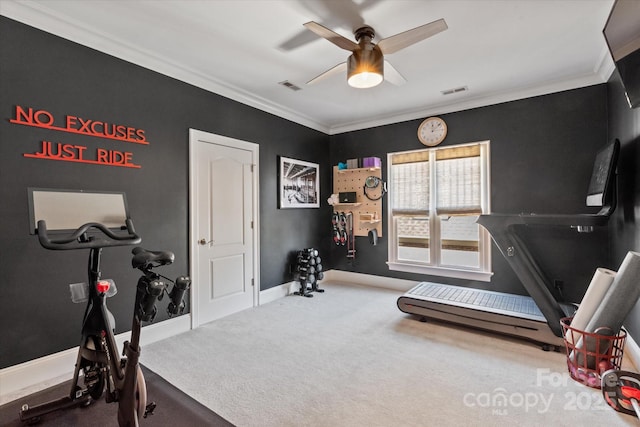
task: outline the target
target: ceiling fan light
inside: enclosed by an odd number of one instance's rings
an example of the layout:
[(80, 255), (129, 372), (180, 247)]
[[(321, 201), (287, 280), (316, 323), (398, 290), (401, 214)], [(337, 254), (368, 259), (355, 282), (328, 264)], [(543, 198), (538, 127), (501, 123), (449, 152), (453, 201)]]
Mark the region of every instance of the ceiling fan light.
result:
[(370, 72), (364, 71), (353, 75), (348, 78), (348, 84), (355, 88), (369, 88), (379, 85), (383, 80), (383, 76), (376, 72)]
[(384, 65), (383, 55), (379, 50), (375, 48), (371, 50), (363, 50), (355, 52), (348, 58), (347, 65), (347, 80), (349, 85), (355, 88), (369, 88), (379, 85), (384, 79), (383, 67)]

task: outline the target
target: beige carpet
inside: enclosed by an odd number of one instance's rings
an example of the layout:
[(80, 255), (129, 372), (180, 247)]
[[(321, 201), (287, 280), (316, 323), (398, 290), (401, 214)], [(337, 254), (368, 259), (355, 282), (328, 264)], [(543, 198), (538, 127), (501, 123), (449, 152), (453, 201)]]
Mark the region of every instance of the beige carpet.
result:
[(422, 323), (396, 309), (398, 291), (344, 284), (324, 284), (327, 292), (310, 297), (290, 296), (225, 318), (167, 340), (143, 347), (141, 362), (179, 388), (237, 426), (514, 426), (572, 426), (601, 425), (614, 426), (637, 425), (637, 418), (615, 412), (605, 404), (599, 391), (574, 382), (567, 374), (564, 354), (544, 352), (532, 344), (436, 323)]

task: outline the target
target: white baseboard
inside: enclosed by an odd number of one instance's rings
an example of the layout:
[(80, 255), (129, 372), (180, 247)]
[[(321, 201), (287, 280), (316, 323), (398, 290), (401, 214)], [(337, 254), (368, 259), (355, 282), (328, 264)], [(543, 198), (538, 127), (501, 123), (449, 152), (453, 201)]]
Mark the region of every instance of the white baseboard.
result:
[[(369, 286), (385, 288), (405, 292), (415, 286), (419, 282), (415, 281), (364, 274), (338, 270), (329, 270), (325, 272), (323, 280), (319, 283), (333, 282), (350, 283)], [(299, 283), (296, 281), (291, 281), (268, 289), (260, 292), (259, 299), (259, 305), (265, 304), (294, 293), (299, 290)]]
[[(26, 395), (70, 379), (72, 375), (77, 355), (78, 348), (76, 347), (6, 368), (0, 370), (0, 405)], [(322, 282), (339, 282), (386, 288), (404, 292), (415, 286), (418, 282), (406, 280), (337, 270), (328, 270)], [(143, 327), (141, 337), (141, 347), (152, 343), (191, 330), (191, 319), (189, 314)], [(259, 305), (268, 303), (291, 294), (299, 289), (299, 284), (294, 281), (276, 286), (260, 292), (259, 297)], [(633, 364), (636, 370), (640, 370), (640, 347), (629, 335), (626, 341), (625, 354)], [(120, 348), (124, 341), (129, 339), (129, 333), (123, 333), (115, 337)]]
[(418, 284), (420, 282), (408, 280), (373, 275), (337, 270), (330, 270), (325, 273), (324, 281), (330, 281), (351, 283), (384, 288), (405, 292)]
[[(72, 378), (77, 356), (78, 347), (73, 348), (15, 365), (0, 370), (0, 405), (25, 395), (22, 391), (28, 389), (30, 393), (37, 391), (68, 380)], [(190, 314), (181, 316), (143, 327), (140, 342), (141, 347), (152, 343), (190, 330), (191, 326)], [(120, 349), (126, 340), (130, 339), (130, 332), (116, 335), (116, 340)]]
[(299, 288), (299, 284), (293, 280), (292, 282), (284, 283), (259, 292), (259, 301), (258, 305), (262, 305), (276, 300), (280, 298), (284, 297), (294, 292)]
[[(0, 370), (0, 405), (29, 394), (71, 379), (77, 357), (78, 347), (76, 347), (8, 367)], [(191, 329), (191, 315), (184, 315), (175, 318), (145, 326), (141, 335), (141, 347), (187, 331)], [(259, 299), (259, 304), (265, 304), (290, 294), (299, 288), (297, 282), (289, 282), (260, 292)], [(121, 349), (123, 343), (130, 338), (130, 332), (116, 335), (116, 342)]]
[[(0, 405), (21, 397), (25, 394), (24, 389), (31, 393), (57, 384), (72, 378), (74, 368), (79, 347), (75, 347), (9, 367), (0, 370)], [(191, 330), (191, 315), (185, 315), (175, 318), (145, 326), (141, 335), (141, 347), (148, 344)], [(295, 291), (299, 285), (295, 282), (288, 282), (260, 292), (259, 299), (259, 305), (274, 301)], [(130, 338), (130, 332), (116, 335), (116, 341), (121, 349), (124, 342)]]

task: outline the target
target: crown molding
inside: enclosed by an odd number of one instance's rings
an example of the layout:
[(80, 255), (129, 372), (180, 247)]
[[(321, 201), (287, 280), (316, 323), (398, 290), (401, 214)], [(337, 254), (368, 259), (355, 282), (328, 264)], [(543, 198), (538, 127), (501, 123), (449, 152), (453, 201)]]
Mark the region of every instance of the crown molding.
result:
[(134, 46), (60, 14), (46, 7), (46, 3), (29, 0), (20, 1), (2, 0), (0, 4), (0, 14), (15, 20), (74, 42), (187, 83), (257, 109), (329, 135), (338, 134), (422, 118), (430, 115), (450, 113), (578, 88), (602, 83), (608, 80), (615, 68), (612, 60), (605, 47), (600, 59), (592, 74), (552, 82), (515, 91), (495, 93), (443, 103), (428, 108), (413, 109), (397, 114), (368, 118), (364, 120), (331, 125), (319, 122), (312, 118), (199, 72), (188, 67)]
[(323, 124), (307, 116), (303, 115), (236, 87), (228, 84), (173, 61), (169, 58), (162, 57), (101, 32), (81, 22), (73, 20), (46, 7), (46, 3), (29, 0), (18, 2), (7, 0), (1, 0), (0, 14), (7, 17), (52, 34), (148, 69), (190, 84), (230, 99), (327, 134), (330, 130), (329, 126)]
[(427, 109), (414, 109), (396, 115), (381, 117), (338, 125), (330, 127), (330, 135), (332, 135), (418, 119), (430, 116), (455, 112), (529, 98), (603, 83), (608, 80), (596, 73), (555, 81), (543, 85), (533, 86), (514, 91), (495, 93), (462, 100), (455, 102), (438, 104)]

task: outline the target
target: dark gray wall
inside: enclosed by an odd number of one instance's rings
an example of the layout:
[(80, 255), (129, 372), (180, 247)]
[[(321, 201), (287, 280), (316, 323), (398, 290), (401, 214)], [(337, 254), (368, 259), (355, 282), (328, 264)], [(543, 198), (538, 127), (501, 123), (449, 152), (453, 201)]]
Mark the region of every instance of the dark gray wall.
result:
[[(330, 210), (325, 201), (331, 192), (331, 166), (350, 157), (379, 156), (386, 162), (386, 152), (421, 148), (415, 133), (420, 120), (329, 136), (4, 18), (0, 17), (0, 219), (0, 344), (0, 368), (76, 346), (83, 306), (71, 304), (66, 284), (84, 280), (87, 253), (46, 251), (28, 234), (27, 187), (78, 188), (96, 190), (124, 190), (128, 195), (132, 216), (147, 248), (175, 250), (177, 262), (164, 270), (171, 277), (188, 271), (188, 128), (194, 128), (260, 144), (261, 288), (266, 289), (291, 280), (287, 262), (296, 250), (310, 245), (320, 249), (325, 267), (414, 280), (440, 280), (434, 277), (389, 272), (386, 266), (386, 213), (384, 236), (377, 247), (370, 246), (365, 238), (357, 238), (357, 259), (348, 264), (343, 249), (332, 246), (330, 234)], [(585, 212), (584, 199), (595, 151), (614, 136), (623, 141), (621, 199), (608, 246), (608, 230), (582, 235), (563, 229), (535, 230), (529, 237), (532, 250), (551, 279), (562, 280), (568, 301), (580, 299), (596, 266), (616, 268), (628, 249), (640, 250), (637, 222), (638, 202), (638, 110), (631, 111), (621, 105), (621, 94), (609, 86), (609, 103), (605, 84), (586, 88), (444, 115), (450, 130), (444, 145), (491, 139), (492, 175), (492, 203), (494, 212), (537, 212), (566, 213)], [(99, 139), (9, 124), (15, 105), (46, 109), (57, 118), (72, 115), (134, 126), (146, 130), (150, 146), (124, 146), (114, 143), (114, 148), (133, 152), (142, 169), (134, 170), (24, 158), (21, 154), (37, 151), (42, 139), (88, 146), (90, 151), (110, 144)], [(321, 171), (321, 209), (277, 209), (277, 155), (320, 163)], [(133, 288), (137, 275), (129, 266), (129, 248), (113, 248), (104, 251), (103, 274), (116, 280), (120, 293), (109, 302), (121, 332), (128, 330), (133, 301)], [(493, 249), (493, 267), (495, 274), (491, 283), (446, 279), (447, 283), (518, 293), (525, 291), (498, 251)], [(636, 309), (631, 327), (638, 341), (638, 314)], [(157, 320), (166, 319), (163, 309)]]
[[(490, 140), (491, 169), (491, 202), (493, 212), (502, 213), (536, 212), (541, 213), (575, 213), (594, 212), (585, 206), (586, 193), (596, 152), (607, 142), (606, 84), (442, 115), (448, 126), (448, 134), (442, 146), (485, 140)], [(534, 255), (552, 283), (557, 280), (563, 282), (564, 296), (571, 301), (579, 301), (586, 289), (595, 269), (600, 266), (610, 267), (607, 245), (607, 229), (602, 229), (590, 234), (579, 234), (569, 228), (536, 228), (526, 230), (527, 240)], [(490, 282), (458, 280), (389, 271), (387, 264), (387, 232), (386, 197), (383, 203), (384, 236), (376, 247), (369, 245), (366, 238), (357, 238), (357, 260), (351, 263), (345, 258), (343, 248), (332, 248), (332, 263), (336, 268), (364, 273), (415, 280), (427, 280), (521, 294), (526, 293), (519, 281), (498, 250), (493, 246), (492, 256), (494, 276)], [(353, 157), (376, 156), (384, 159), (383, 176), (386, 180), (386, 153), (422, 148), (415, 134), (421, 119), (331, 136), (331, 164)]]
[[(277, 209), (277, 187), (278, 155), (320, 163), (322, 171), (329, 170), (327, 135), (21, 24), (0, 16), (0, 210), (1, 226), (0, 287), (0, 367), (8, 366), (78, 345), (83, 306), (70, 301), (67, 284), (86, 280), (87, 251), (49, 251), (42, 248), (34, 236), (29, 235), (27, 187), (126, 191), (134, 224), (146, 248), (173, 250), (177, 261), (162, 272), (171, 277), (188, 272), (188, 129), (193, 128), (256, 143), (260, 146), (260, 267), (261, 288), (265, 289), (293, 280), (286, 266), (292, 252), (310, 246), (329, 251), (323, 232), (330, 214), (329, 206), (318, 209)], [(126, 125), (145, 130), (149, 146), (131, 144), (8, 123), (17, 105), (47, 110), (60, 122), (68, 115)], [(108, 302), (117, 320), (117, 333), (129, 330), (137, 275), (130, 265), (130, 247), (104, 249), (103, 276), (115, 279), (119, 293)], [(25, 158), (22, 154), (37, 152), (42, 140), (87, 146), (85, 158), (90, 158), (97, 147), (133, 152), (133, 162), (142, 165), (141, 170)], [(330, 195), (330, 174), (321, 172), (322, 201)], [(156, 322), (167, 318), (163, 304)]]
[[(640, 108), (630, 109), (627, 103), (618, 73), (614, 72), (608, 84), (608, 110), (609, 138), (619, 138), (621, 145), (621, 150), (618, 168), (618, 208), (614, 214), (610, 223), (611, 234), (612, 262), (614, 266), (618, 267), (626, 255), (628, 251), (640, 251), (640, 146)], [(636, 342), (640, 342), (640, 303), (637, 303), (624, 324)]]

